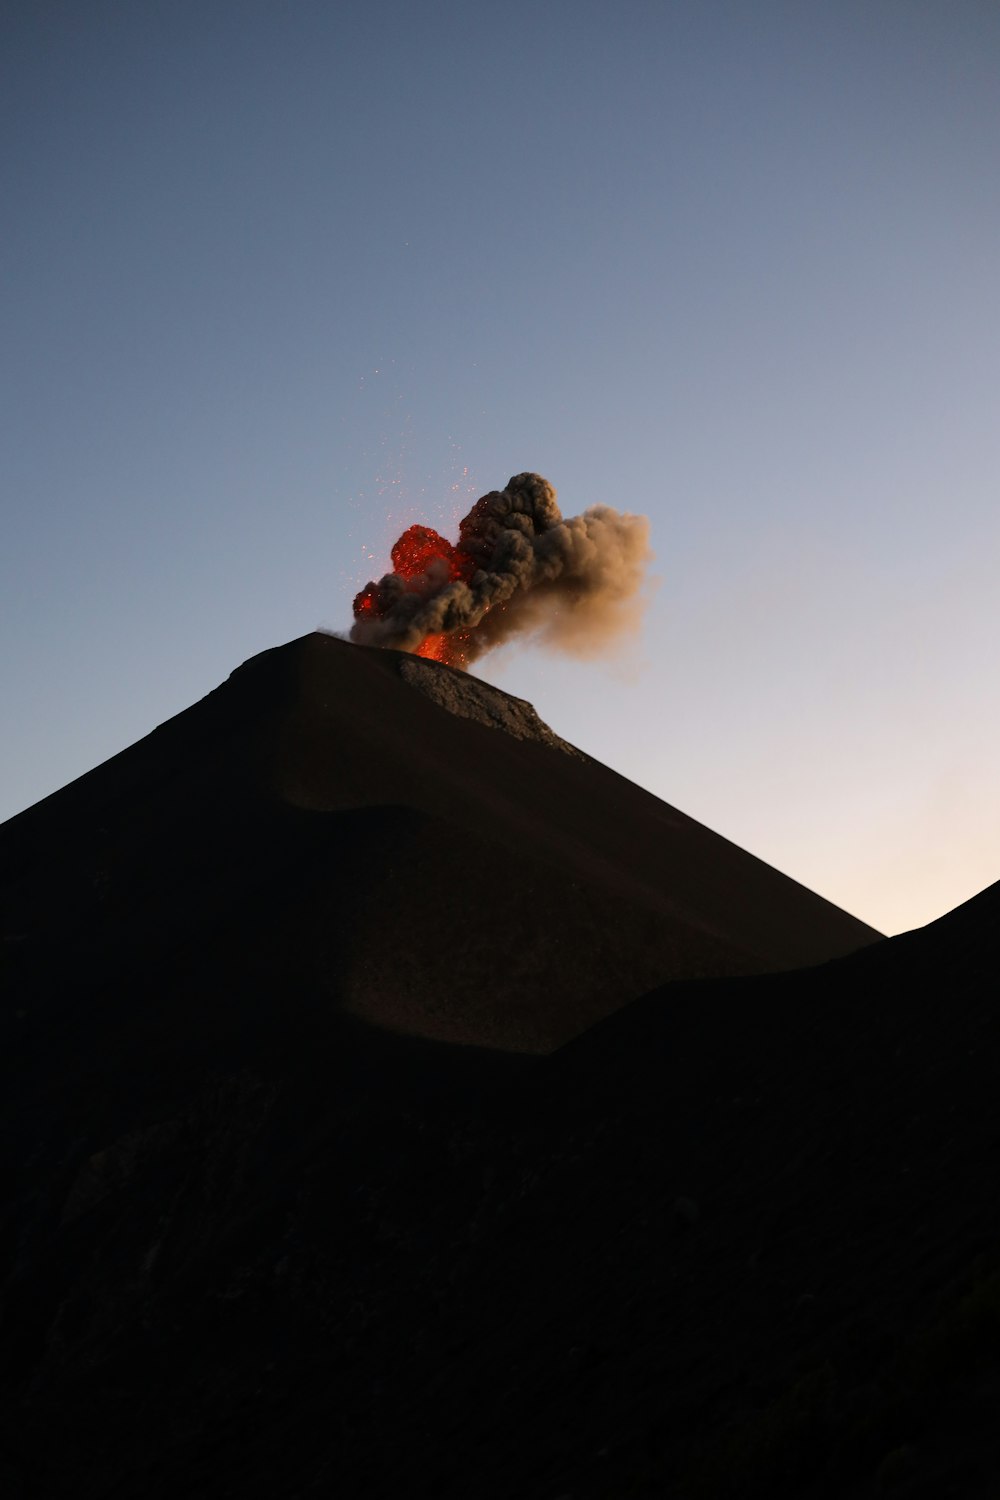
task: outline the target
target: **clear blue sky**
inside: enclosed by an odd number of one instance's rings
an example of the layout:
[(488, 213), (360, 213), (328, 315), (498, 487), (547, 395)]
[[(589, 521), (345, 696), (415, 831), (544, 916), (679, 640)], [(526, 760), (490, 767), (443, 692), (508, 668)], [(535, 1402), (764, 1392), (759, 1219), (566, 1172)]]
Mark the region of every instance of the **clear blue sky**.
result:
[(886, 931), (926, 922), (1000, 876), (998, 653), (1000, 594), (1000, 8), (991, 0), (916, 0), (450, 3), (223, 0), (9, 0), (0, 23), (3, 545), (0, 554), (1, 817), (18, 811), (127, 745), (216, 685), (244, 658), (317, 627), (346, 627), (354, 589), (382, 569), (399, 526), (420, 518), (449, 531), (469, 500), (527, 468), (549, 477), (567, 514), (601, 501), (650, 515), (658, 581), (638, 645), (612, 665), (582, 664), (522, 649), (481, 668), (595, 756)]

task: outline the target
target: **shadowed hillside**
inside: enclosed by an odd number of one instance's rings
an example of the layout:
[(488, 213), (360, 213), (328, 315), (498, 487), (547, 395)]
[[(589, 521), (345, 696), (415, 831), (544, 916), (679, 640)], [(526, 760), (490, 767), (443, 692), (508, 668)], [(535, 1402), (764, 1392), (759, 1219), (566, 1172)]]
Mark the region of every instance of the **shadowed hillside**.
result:
[(313, 635), (247, 662), (223, 687), (128, 750), (7, 824), (0, 838), (0, 868), (6, 908), (4, 952), (49, 1009), (72, 989), (74, 1010), (92, 990), (127, 980), (133, 966), (176, 969), (185, 988), (249, 972), (288, 994), (311, 990), (380, 1024), (441, 1039), (535, 1051), (548, 1049), (661, 980), (785, 968), (848, 952), (879, 936), (868, 927), (558, 740), (521, 701), (442, 665)]
[[(1000, 886), (922, 931), (864, 946), (869, 930), (552, 738), (527, 707), (480, 684), (449, 709), (453, 673), (430, 664), (429, 692), (399, 676), (402, 658), (311, 638), (249, 663), (220, 692), (2, 830), (6, 909), (2, 1137), (7, 1177), (0, 1477), (11, 1495), (101, 1500), (345, 1495), (544, 1500), (627, 1497), (993, 1495), (997, 1466), (993, 1395), (1000, 1376), (1000, 1230), (992, 1181), (997, 1150), (995, 962)], [(663, 927), (669, 982), (633, 1000), (646, 961), (627, 947)], [(536, 940), (515, 946), (535, 909), (512, 898), (524, 854), (542, 911)], [(796, 946), (827, 934), (833, 961), (789, 971)], [(543, 918), (553, 911), (583, 957), (563, 957)], [(602, 903), (613, 903), (629, 928), (601, 926)]]

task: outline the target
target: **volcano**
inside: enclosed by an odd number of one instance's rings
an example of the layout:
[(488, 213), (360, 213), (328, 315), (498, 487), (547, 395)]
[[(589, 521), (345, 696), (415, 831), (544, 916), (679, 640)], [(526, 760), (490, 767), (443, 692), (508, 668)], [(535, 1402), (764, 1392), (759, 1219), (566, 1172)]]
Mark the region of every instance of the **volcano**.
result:
[(5, 1074), (0, 1115), (6, 1176), (0, 1477), (11, 1495), (105, 1499), (244, 1496), (608, 1497), (993, 1493), (998, 1457), (992, 1417), (1000, 1320), (1000, 1232), (993, 1189), (998, 1049), (993, 980), (1000, 886), (920, 932), (889, 940), (567, 744), (526, 703), (436, 661), (314, 635), (248, 661), (214, 694), (0, 829)]
[(840, 955), (878, 938), (874, 931), (561, 741), (518, 699), (437, 663), (315, 634), (247, 662), (223, 687), (127, 751), (6, 825), (4, 847), (31, 924), (17, 952), (48, 988), (105, 986), (136, 965), (173, 966), (194, 955), (183, 984), (233, 988), (236, 974), (349, 1011), (387, 1028), (455, 1042), (546, 1052), (660, 980), (788, 968)]

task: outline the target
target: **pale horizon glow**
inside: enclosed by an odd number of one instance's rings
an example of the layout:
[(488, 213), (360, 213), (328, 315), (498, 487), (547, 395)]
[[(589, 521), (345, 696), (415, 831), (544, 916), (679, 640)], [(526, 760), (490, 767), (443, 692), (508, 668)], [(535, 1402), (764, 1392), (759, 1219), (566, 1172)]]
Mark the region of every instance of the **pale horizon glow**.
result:
[(567, 515), (601, 502), (649, 516), (656, 579), (639, 639), (607, 665), (511, 647), (475, 666), (587, 752), (888, 934), (923, 925), (1000, 878), (997, 657), (1000, 616), (1000, 173), (1000, 12), (994, 4), (848, 0), (825, 10), (772, 0), (462, 5), (277, 6), (261, 0), (15, 3), (0, 20), (3, 366), (0, 690), (4, 707), (0, 818), (8, 818), (118, 752), (219, 684), (243, 659), (316, 628), (346, 629), (354, 590), (386, 568), (392, 538), (416, 519), (449, 534), (472, 499), (528, 468), (549, 478)]

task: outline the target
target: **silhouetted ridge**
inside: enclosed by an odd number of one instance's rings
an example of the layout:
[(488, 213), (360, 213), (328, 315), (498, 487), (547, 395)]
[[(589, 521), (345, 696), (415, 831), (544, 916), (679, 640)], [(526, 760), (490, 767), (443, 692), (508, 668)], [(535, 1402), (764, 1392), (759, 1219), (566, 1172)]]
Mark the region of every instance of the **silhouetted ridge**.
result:
[(14, 902), (33, 912), (39, 929), (26, 935), (26, 963), (74, 970), (76, 990), (142, 960), (173, 961), (193, 944), (225, 962), (264, 966), (283, 986), (316, 986), (330, 1001), (391, 1028), (452, 1040), (544, 1051), (661, 980), (782, 968), (834, 956), (876, 939), (873, 930), (577, 751), (570, 753), (526, 703), (445, 666), (314, 634), (248, 661), (221, 687), (132, 747), (11, 822), (4, 832)]
[[(860, 1500), (875, 1493), (992, 1498), (1000, 1463), (995, 1407), (1000, 1232), (992, 1183), (1000, 1140), (995, 980), (1000, 885), (925, 929), (888, 941), (584, 756), (551, 745), (524, 703), (474, 689), (455, 714), (455, 673), (429, 696), (399, 678), (400, 657), (314, 636), (251, 661), (200, 704), (0, 830), (3, 915), (1, 1170), (0, 1488), (21, 1500), (207, 1500), (366, 1496), (373, 1500), (602, 1500), (676, 1495), (683, 1500)], [(788, 962), (797, 950), (827, 961), (779, 973), (732, 972)]]

